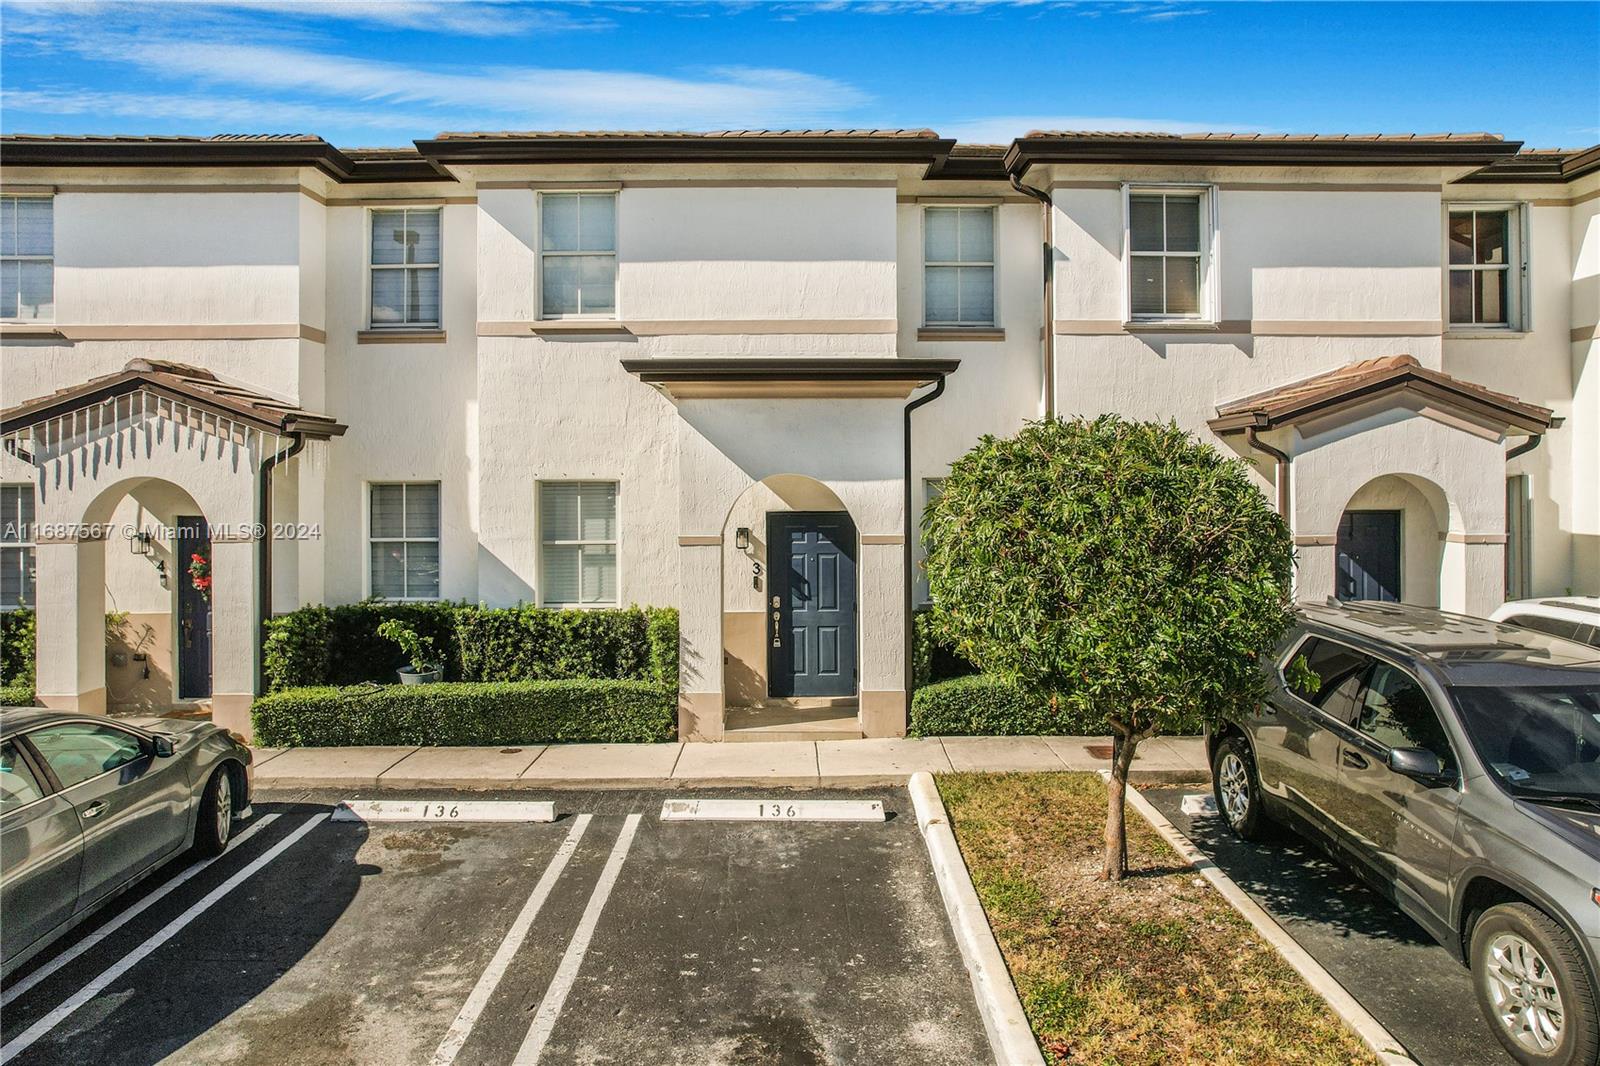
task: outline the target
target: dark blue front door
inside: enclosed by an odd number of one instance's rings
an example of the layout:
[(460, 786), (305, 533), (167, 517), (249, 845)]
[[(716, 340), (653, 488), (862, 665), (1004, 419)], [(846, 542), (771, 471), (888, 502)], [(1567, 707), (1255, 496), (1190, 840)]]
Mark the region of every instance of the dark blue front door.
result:
[(846, 513), (788, 512), (768, 515), (769, 591), (769, 695), (776, 697), (805, 696), (848, 696), (856, 694), (857, 635), (856, 594), (856, 530)]
[(1401, 592), (1401, 512), (1390, 510), (1375, 511), (1346, 511), (1341, 519), (1337, 537), (1336, 578), (1336, 596), (1342, 600), (1373, 600), (1399, 602)]
[(205, 699), (212, 695), (212, 636), (210, 595), (215, 593), (214, 588), (204, 593), (195, 587), (190, 568), (193, 557), (199, 555), (209, 562), (212, 556), (209, 528), (203, 517), (179, 516), (176, 520), (175, 566), (177, 583), (178, 659), (178, 699)]

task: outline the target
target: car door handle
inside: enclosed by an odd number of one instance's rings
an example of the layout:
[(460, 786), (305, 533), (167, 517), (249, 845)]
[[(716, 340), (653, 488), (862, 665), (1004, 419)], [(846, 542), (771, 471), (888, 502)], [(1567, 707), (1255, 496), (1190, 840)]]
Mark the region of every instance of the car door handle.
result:
[(103, 801), (96, 801), (83, 808), (81, 812), (81, 816), (86, 819), (91, 819), (97, 817), (106, 810), (107, 804)]
[(1366, 757), (1353, 750), (1347, 749), (1343, 752), (1342, 759), (1343, 765), (1350, 768), (1363, 769), (1368, 768), (1370, 764)]

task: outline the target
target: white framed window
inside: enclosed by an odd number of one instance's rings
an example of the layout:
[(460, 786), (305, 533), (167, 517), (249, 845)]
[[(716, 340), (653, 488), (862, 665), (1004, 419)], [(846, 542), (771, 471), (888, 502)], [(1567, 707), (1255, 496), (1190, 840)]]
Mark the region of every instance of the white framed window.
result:
[(35, 525), (35, 492), (33, 484), (8, 484), (0, 487), (0, 611), (36, 606), (34, 529)]
[(548, 319), (574, 317), (615, 317), (617, 279), (616, 230), (617, 196), (611, 192), (540, 193), (541, 317)]
[(394, 482), (369, 484), (369, 596), (390, 600), (434, 600), (440, 597), (440, 486), (438, 482)]
[(566, 607), (616, 606), (619, 601), (618, 558), (618, 483), (606, 481), (545, 481), (539, 483), (539, 506), (541, 570), (541, 601), (545, 606)]
[(0, 195), (0, 319), (16, 321), (54, 320), (53, 263), (53, 198), (46, 196), (28, 196)]
[(995, 238), (996, 212), (992, 206), (940, 206), (923, 208), (924, 326), (989, 327), (996, 324)]
[(1525, 204), (1487, 203), (1483, 204), (1452, 204), (1447, 207), (1447, 298), (1449, 327), (1453, 329), (1497, 329), (1518, 330), (1527, 328), (1527, 249)]
[(1215, 196), (1210, 186), (1125, 186), (1126, 311), (1127, 321), (1217, 321), (1214, 275)]
[(369, 326), (374, 329), (432, 329), (441, 326), (442, 212), (440, 208), (409, 207), (369, 209)]

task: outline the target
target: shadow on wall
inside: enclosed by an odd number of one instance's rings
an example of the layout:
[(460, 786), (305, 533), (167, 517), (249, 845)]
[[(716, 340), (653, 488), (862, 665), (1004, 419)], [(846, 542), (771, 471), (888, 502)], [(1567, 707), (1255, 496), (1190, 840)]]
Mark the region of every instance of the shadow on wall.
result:
[(176, 689), (171, 670), (173, 655), (171, 616), (163, 613), (108, 616), (106, 639), (107, 667), (106, 671), (107, 705), (112, 711), (165, 709), (173, 705)]

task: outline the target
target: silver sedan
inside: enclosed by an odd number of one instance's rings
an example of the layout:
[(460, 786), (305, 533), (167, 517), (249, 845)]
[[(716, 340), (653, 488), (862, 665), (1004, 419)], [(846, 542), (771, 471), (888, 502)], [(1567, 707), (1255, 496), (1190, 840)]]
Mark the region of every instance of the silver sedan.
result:
[(53, 942), (123, 890), (176, 855), (191, 849), (200, 857), (218, 855), (230, 840), (234, 819), (248, 815), (251, 750), (228, 733), (208, 723), (166, 719), (147, 729), (99, 716), (32, 710), (0, 711), (0, 975), (7, 974)]

